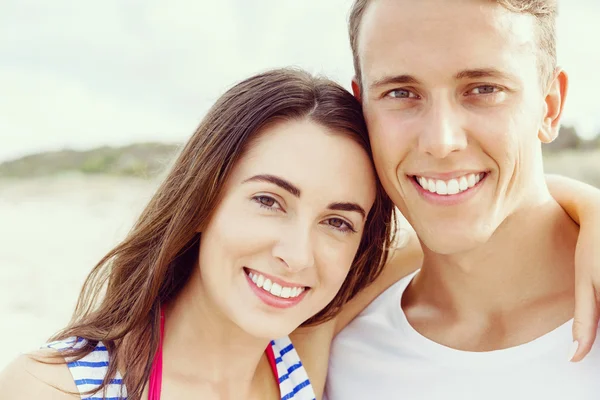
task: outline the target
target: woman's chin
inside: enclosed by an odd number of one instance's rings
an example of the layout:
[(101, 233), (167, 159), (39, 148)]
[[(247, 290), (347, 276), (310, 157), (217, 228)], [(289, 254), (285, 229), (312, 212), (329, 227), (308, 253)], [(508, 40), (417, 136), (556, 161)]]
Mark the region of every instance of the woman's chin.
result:
[(247, 324), (243, 329), (250, 335), (255, 338), (260, 339), (271, 340), (289, 336), (300, 324), (281, 323), (271, 318), (268, 323), (259, 323)]

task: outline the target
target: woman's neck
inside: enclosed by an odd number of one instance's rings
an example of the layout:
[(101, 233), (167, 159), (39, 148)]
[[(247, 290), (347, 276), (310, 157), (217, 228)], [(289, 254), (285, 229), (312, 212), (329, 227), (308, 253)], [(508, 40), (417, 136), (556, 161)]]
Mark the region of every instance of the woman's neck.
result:
[(186, 286), (173, 302), (165, 306), (165, 335), (163, 345), (163, 381), (167, 386), (170, 381), (184, 383), (195, 390), (205, 387), (216, 394), (221, 392), (226, 398), (228, 393), (236, 398), (252, 398), (250, 394), (256, 390), (257, 382), (263, 382), (267, 373), (274, 380), (264, 353), (270, 340), (251, 336), (217, 310), (202, 291), (199, 273), (194, 273)]

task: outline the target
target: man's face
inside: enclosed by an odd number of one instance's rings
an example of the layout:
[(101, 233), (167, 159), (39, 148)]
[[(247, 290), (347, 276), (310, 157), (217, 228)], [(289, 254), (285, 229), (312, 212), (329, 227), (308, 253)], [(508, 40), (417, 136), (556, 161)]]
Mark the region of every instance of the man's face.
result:
[(501, 223), (518, 208), (538, 199), (544, 189), (540, 139), (549, 139), (550, 130), (557, 128), (552, 109), (562, 107), (548, 101), (547, 88), (541, 86), (535, 19), (528, 15), (511, 13), (493, 2), (482, 0), (373, 0), (362, 19), (358, 48), (362, 71), (362, 85), (353, 84), (355, 94), (361, 98), (369, 129), (376, 167), (385, 189), (413, 226), (426, 246), (437, 253), (450, 254), (468, 250), (488, 240)]

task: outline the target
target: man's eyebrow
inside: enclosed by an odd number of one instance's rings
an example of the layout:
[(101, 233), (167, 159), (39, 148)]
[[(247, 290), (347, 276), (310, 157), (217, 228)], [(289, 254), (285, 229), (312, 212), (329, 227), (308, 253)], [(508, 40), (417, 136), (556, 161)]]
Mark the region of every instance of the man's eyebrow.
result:
[(343, 211), (352, 211), (357, 212), (362, 215), (363, 219), (366, 218), (366, 213), (364, 209), (359, 205), (355, 203), (347, 202), (343, 202), (339, 203), (333, 203), (328, 205), (328, 209), (332, 210)]
[(477, 69), (470, 69), (461, 71), (455, 75), (455, 80), (468, 79), (493, 78), (514, 79), (511, 75), (503, 72), (495, 68), (479, 68)]
[(265, 174), (260, 174), (247, 179), (243, 181), (243, 183), (252, 182), (266, 182), (274, 184), (287, 191), (294, 196), (299, 198), (301, 194), (301, 190), (288, 181), (282, 178), (273, 175)]
[[(495, 68), (478, 68), (474, 69), (469, 69), (458, 72), (455, 76), (455, 80), (468, 79), (493, 78), (499, 78), (515, 80), (512, 75), (501, 71)], [(417, 85), (421, 83), (418, 79), (411, 75), (405, 74), (401, 75), (385, 76), (374, 81), (369, 87), (371, 89), (375, 89), (379, 87), (394, 84), (400, 84), (398, 85), (408, 84)]]
[(370, 84), (370, 89), (375, 89), (379, 87), (394, 84), (411, 84), (415, 85), (420, 83), (420, 81), (414, 77), (410, 75), (401, 75), (385, 76), (374, 81)]

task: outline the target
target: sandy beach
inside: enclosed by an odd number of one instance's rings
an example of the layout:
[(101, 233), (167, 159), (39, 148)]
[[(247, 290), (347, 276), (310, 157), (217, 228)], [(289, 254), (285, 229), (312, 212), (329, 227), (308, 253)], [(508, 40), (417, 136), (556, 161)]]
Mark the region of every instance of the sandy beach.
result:
[(135, 219), (150, 197), (155, 186), (152, 182), (137, 179), (96, 176), (69, 175), (60, 177), (23, 180), (0, 180), (0, 315), (2, 328), (0, 332), (0, 370), (20, 353), (34, 349), (44, 344), (49, 337), (68, 322), (85, 276), (100, 258), (126, 234)]

